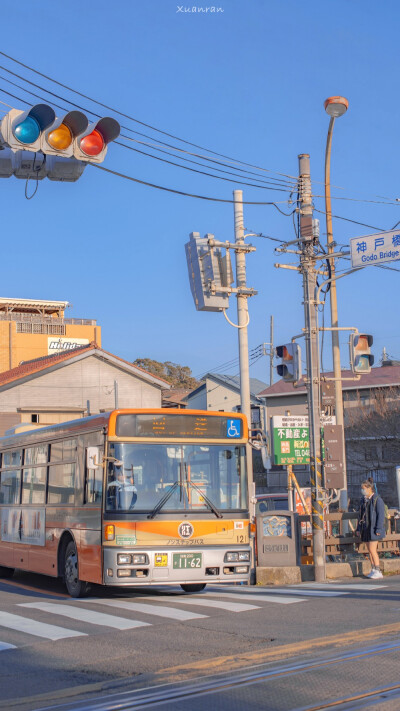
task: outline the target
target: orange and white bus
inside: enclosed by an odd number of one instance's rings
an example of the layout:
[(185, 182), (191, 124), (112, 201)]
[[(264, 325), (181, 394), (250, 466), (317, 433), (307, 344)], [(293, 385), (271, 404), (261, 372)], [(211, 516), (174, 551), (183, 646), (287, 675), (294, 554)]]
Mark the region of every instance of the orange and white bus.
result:
[(85, 596), (91, 583), (116, 586), (180, 584), (184, 590), (194, 592), (203, 589), (207, 583), (248, 581), (250, 558), (246, 468), (247, 421), (242, 414), (166, 409), (122, 409), (56, 425), (18, 433), (0, 438), (0, 576), (9, 577), (18, 569), (63, 578), (71, 597)]

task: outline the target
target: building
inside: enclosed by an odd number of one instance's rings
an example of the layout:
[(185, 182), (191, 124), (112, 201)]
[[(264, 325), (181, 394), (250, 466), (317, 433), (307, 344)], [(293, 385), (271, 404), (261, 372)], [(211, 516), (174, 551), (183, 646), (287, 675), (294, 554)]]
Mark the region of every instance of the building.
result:
[[(187, 406), (191, 409), (215, 411), (227, 411), (229, 412), (240, 411), (240, 378), (237, 376), (232, 376), (213, 373), (207, 373), (202, 382), (197, 388), (190, 392), (185, 399)], [(258, 393), (266, 389), (266, 384), (258, 379), (250, 378), (250, 395), (252, 415), (252, 420), (251, 424), (252, 428), (263, 428), (265, 425), (263, 411), (263, 400), (259, 398)]]
[(110, 410), (116, 407), (162, 408), (162, 392), (170, 387), (166, 381), (104, 350), (93, 342), (73, 349), (31, 360), (0, 374), (0, 435), (13, 426), (23, 423), (44, 426)]
[(0, 298), (0, 373), (15, 368), (22, 362), (57, 353), (82, 345), (95, 342), (101, 346), (101, 330), (94, 319), (65, 318), (65, 311), (70, 304), (66, 301), (47, 301), (28, 299), (18, 299)]
[[(395, 361), (385, 360), (381, 367), (373, 368), (370, 373), (362, 375), (357, 381), (351, 371), (342, 370), (342, 378), (348, 487), (351, 503), (355, 506), (360, 496), (360, 481), (368, 476), (372, 476), (389, 506), (400, 507), (396, 481), (396, 467), (400, 467), (400, 383), (400, 365)], [(281, 380), (257, 394), (266, 404), (268, 429), (271, 430), (271, 417), (278, 415), (307, 415), (307, 400), (305, 384), (300, 381), (299, 387), (294, 388), (292, 384)], [(286, 475), (283, 467), (274, 467), (265, 477), (265, 490), (285, 489)], [(309, 485), (309, 475), (304, 467), (294, 468), (300, 484), (305, 486)], [(334, 373), (324, 373), (325, 377), (332, 378)]]

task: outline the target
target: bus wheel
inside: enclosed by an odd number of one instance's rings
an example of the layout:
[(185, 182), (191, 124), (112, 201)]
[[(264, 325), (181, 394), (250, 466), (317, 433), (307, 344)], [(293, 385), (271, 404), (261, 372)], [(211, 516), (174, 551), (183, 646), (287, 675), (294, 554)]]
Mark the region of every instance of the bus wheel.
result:
[(4, 567), (5, 566), (0, 566), (0, 578), (9, 578), (13, 576), (14, 572), (14, 568)]
[(78, 579), (78, 555), (74, 541), (70, 541), (67, 546), (65, 554), (64, 571), (64, 578), (67, 590), (70, 596), (75, 598), (84, 597), (87, 593), (89, 589), (89, 584)]
[(205, 589), (206, 585), (207, 584), (182, 584), (181, 587), (184, 591), (190, 593), (194, 593), (199, 592)]

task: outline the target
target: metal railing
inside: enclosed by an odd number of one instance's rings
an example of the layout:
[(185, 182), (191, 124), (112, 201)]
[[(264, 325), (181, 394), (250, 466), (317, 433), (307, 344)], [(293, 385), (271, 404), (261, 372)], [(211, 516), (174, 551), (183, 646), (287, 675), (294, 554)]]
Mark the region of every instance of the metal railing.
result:
[(98, 322), (94, 319), (65, 318), (61, 317), (45, 316), (40, 314), (36, 314), (12, 312), (0, 312), (0, 321), (12, 321), (28, 323), (46, 324), (50, 323), (53, 325), (59, 324), (60, 325), (70, 324), (75, 325), (83, 325), (96, 326)]
[[(367, 554), (367, 545), (361, 541), (355, 534), (358, 518), (357, 513), (343, 513), (337, 512), (324, 515), (325, 529), (325, 548), (327, 559), (330, 557), (343, 560), (349, 560)], [(390, 509), (389, 516), (388, 530), (384, 539), (378, 542), (378, 554), (400, 555), (400, 519), (398, 510)], [(301, 533), (301, 555), (307, 557), (312, 556), (311, 516), (307, 515), (300, 515), (298, 519)]]

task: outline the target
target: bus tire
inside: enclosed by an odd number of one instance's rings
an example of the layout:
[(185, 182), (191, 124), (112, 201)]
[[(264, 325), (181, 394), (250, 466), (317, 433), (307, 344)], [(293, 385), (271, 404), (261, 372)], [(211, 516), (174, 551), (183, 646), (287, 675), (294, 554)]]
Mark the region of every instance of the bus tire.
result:
[(190, 593), (194, 593), (199, 592), (205, 589), (206, 585), (205, 583), (203, 584), (181, 584), (181, 588), (186, 592)]
[(14, 570), (16, 569), (3, 566), (0, 566), (0, 578), (10, 578), (13, 576), (14, 572)]
[(86, 582), (79, 579), (78, 574), (78, 556), (76, 546), (74, 542), (70, 541), (66, 547), (64, 563), (64, 580), (69, 595), (74, 598), (77, 598), (86, 596), (89, 590), (89, 584)]

